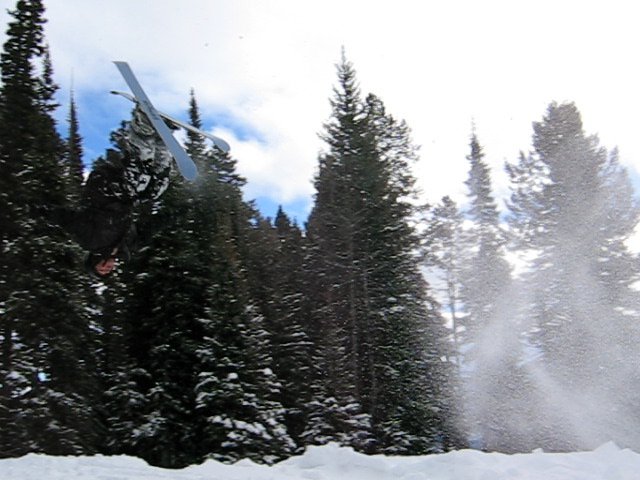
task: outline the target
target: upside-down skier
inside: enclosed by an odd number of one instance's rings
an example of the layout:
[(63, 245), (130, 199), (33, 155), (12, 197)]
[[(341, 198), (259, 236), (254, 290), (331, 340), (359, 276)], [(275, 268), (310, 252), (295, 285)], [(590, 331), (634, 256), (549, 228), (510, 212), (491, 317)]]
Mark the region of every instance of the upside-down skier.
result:
[(75, 210), (65, 209), (54, 210), (51, 215), (55, 221), (72, 235), (81, 247), (89, 251), (84, 262), (88, 271), (100, 277), (106, 277), (112, 273), (119, 259), (125, 262), (129, 260), (131, 247), (136, 238), (135, 227), (132, 221), (132, 211), (136, 203), (155, 200), (167, 189), (173, 161), (169, 152), (144, 113), (137, 106), (133, 111), (132, 119), (116, 137), (116, 143), (121, 151), (108, 150), (106, 158), (96, 162), (82, 190), (79, 208)]
[(130, 255), (130, 248), (136, 237), (135, 228), (132, 222), (132, 213), (135, 203), (156, 200), (167, 188), (172, 167), (175, 163), (184, 178), (192, 182), (197, 176), (196, 165), (171, 134), (171, 126), (188, 130), (210, 139), (219, 150), (226, 153), (230, 146), (222, 139), (173, 118), (155, 109), (129, 66), (126, 62), (118, 61), (115, 64), (134, 94), (112, 91), (135, 103), (132, 119), (115, 139), (120, 151), (108, 150), (106, 158), (97, 161), (83, 188), (78, 210), (56, 209), (47, 215), (72, 234), (80, 245), (89, 252), (84, 263), (89, 272), (104, 278), (113, 272), (118, 258), (127, 261)]

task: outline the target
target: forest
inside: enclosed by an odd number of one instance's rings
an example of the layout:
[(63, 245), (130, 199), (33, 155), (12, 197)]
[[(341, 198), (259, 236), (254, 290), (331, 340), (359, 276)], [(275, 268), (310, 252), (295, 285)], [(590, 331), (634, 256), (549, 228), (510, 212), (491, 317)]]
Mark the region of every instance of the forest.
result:
[[(355, 67), (343, 54), (330, 100), (333, 111), (319, 132), (327, 148), (318, 156), (313, 209), (303, 226), (291, 220), (282, 209), (269, 219), (241, 195), (246, 181), (236, 170), (237, 158), (206, 146), (203, 139), (189, 132), (184, 147), (200, 168), (199, 181), (190, 184), (174, 172), (168, 191), (155, 202), (137, 205), (138, 247), (129, 263), (120, 266), (115, 276), (102, 282), (83, 270), (84, 253), (66, 231), (46, 219), (49, 209), (80, 204), (87, 165), (107, 159), (85, 159), (76, 105), (57, 105), (53, 62), (44, 36), (45, 8), (42, 0), (17, 0), (0, 57), (0, 459), (29, 453), (133, 455), (159, 466), (177, 468), (212, 459), (231, 462), (246, 458), (269, 465), (310, 447), (335, 442), (369, 454), (410, 455), (441, 452), (469, 447), (506, 452), (581, 450), (612, 440), (622, 447), (640, 448), (640, 399), (639, 258), (627, 245), (637, 226), (640, 212), (628, 171), (619, 163), (617, 150), (602, 147), (596, 135), (586, 133), (576, 104), (552, 102), (533, 125), (531, 145), (505, 167), (511, 186), (505, 209), (499, 207), (480, 138), (470, 131), (466, 201), (460, 206), (447, 196), (435, 205), (421, 205), (411, 167), (421, 160), (407, 124), (391, 116), (378, 96), (360, 91)], [(203, 127), (195, 93), (184, 99), (191, 125)], [(52, 112), (68, 108), (68, 126), (57, 125)]]

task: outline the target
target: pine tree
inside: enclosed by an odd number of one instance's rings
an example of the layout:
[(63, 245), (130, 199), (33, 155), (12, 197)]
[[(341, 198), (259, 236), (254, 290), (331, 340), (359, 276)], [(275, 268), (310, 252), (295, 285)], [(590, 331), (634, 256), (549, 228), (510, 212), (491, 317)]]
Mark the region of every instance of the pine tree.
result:
[[(530, 295), (525, 316), (533, 322), (529, 326), (529, 340), (541, 353), (540, 359), (532, 366), (547, 385), (556, 385), (555, 396), (540, 394), (543, 399), (537, 433), (551, 448), (562, 449), (588, 448), (606, 438), (628, 443), (637, 442), (628, 423), (630, 409), (637, 408), (637, 396), (627, 394), (630, 381), (637, 382), (637, 375), (625, 367), (637, 361), (636, 350), (627, 347), (637, 340), (636, 293), (628, 287), (638, 278), (633, 259), (624, 242), (632, 233), (638, 221), (638, 211), (626, 173), (618, 163), (616, 153), (608, 154), (595, 137), (584, 134), (580, 113), (573, 103), (559, 104), (551, 103), (542, 121), (534, 123), (533, 151), (516, 165), (507, 167), (514, 185), (511, 203), (511, 223), (520, 235), (521, 245), (538, 253), (526, 278)], [(606, 415), (583, 404), (583, 398), (591, 398), (592, 404), (608, 408)], [(566, 405), (581, 406), (579, 421)], [(585, 430), (591, 432), (586, 439), (582, 434)]]
[(265, 327), (270, 333), (274, 373), (282, 384), (281, 402), (285, 410), (285, 418), (288, 431), (300, 448), (306, 441), (301, 437), (307, 428), (311, 407), (312, 395), (309, 380), (315, 377), (314, 348), (306, 328), (308, 317), (304, 287), (306, 280), (303, 264), (305, 247), (303, 235), (298, 226), (293, 223), (280, 207), (273, 223), (268, 218), (258, 221), (250, 241), (251, 246), (246, 255), (249, 282), (252, 295), (264, 317)]
[(430, 209), (423, 240), (423, 251), (424, 261), (431, 274), (435, 276), (434, 282), (439, 286), (441, 301), (450, 319), (453, 345), (452, 360), (456, 365), (460, 366), (461, 360), (461, 347), (464, 339), (462, 335), (463, 326), (462, 322), (461, 277), (465, 258), (462, 238), (463, 232), (463, 219), (457, 205), (449, 196), (445, 196), (438, 205)]
[(77, 108), (73, 92), (71, 92), (68, 120), (69, 124), (69, 130), (66, 147), (65, 165), (66, 169), (65, 173), (68, 178), (70, 183), (68, 196), (72, 202), (78, 201), (84, 176), (83, 151), (82, 139), (79, 129), (79, 122), (77, 112)]
[(309, 424), (309, 417), (313, 410), (311, 403), (313, 399), (313, 393), (308, 383), (309, 379), (315, 377), (315, 349), (310, 337), (307, 324), (309, 319), (308, 306), (304, 293), (306, 275), (303, 269), (306, 241), (299, 227), (279, 208), (274, 223), (278, 244), (276, 251), (278, 255), (273, 269), (275, 284), (278, 288), (276, 300), (279, 307), (274, 317), (276, 319), (274, 341), (278, 353), (274, 355), (274, 367), (283, 383), (283, 395), (282, 402), (286, 409), (287, 426), (290, 433), (299, 444), (303, 443), (301, 436)]
[(466, 184), (468, 188), (468, 207), (466, 215), (471, 225), (466, 234), (466, 250), (472, 252), (466, 271), (463, 275), (463, 300), (470, 317), (466, 322), (467, 328), (472, 332), (485, 327), (499, 315), (500, 299), (511, 282), (510, 269), (504, 257), (505, 235), (500, 225), (500, 215), (493, 195), (489, 169), (484, 159), (484, 153), (474, 131), (470, 141), (470, 153), (467, 157), (470, 163), (469, 175)]
[(52, 113), (56, 107), (54, 95), (57, 88), (52, 77), (52, 66), (43, 33), (44, 7), (39, 0), (19, 0), (13, 12), (0, 62), (2, 85), (0, 89), (0, 155), (2, 208), (0, 212), (3, 252), (0, 262), (0, 296), (2, 343), (0, 417), (3, 438), (0, 455), (17, 455), (32, 451), (66, 454), (94, 451), (96, 442), (92, 411), (95, 393), (95, 380), (91, 374), (93, 334), (88, 327), (88, 312), (83, 308), (87, 285), (76, 272), (73, 260), (77, 250), (64, 232), (49, 225), (40, 215), (52, 205), (64, 205), (69, 181), (62, 167), (63, 143), (56, 131)]
[(345, 423), (347, 441), (356, 447), (391, 453), (418, 453), (441, 448), (438, 438), (444, 430), (442, 419), (432, 413), (444, 407), (441, 391), (445, 373), (441, 360), (446, 333), (439, 315), (418, 270), (416, 253), (418, 241), (411, 224), (412, 216), (416, 213), (410, 199), (414, 196), (414, 180), (409, 171), (409, 164), (416, 159), (415, 147), (410, 143), (408, 126), (387, 114), (381, 101), (374, 94), (361, 101), (353, 67), (344, 59), (338, 67), (339, 87), (334, 90), (333, 113), (323, 137), (329, 146), (329, 152), (320, 158), (320, 168), (316, 181), (316, 201), (308, 224), (309, 236), (313, 245), (313, 274), (319, 279), (314, 320), (322, 326), (325, 346), (323, 364), (328, 379), (327, 394), (340, 400), (347, 399), (344, 407), (361, 409), (371, 426), (370, 432)]
[(443, 313), (450, 323), (450, 336), (447, 343), (441, 350), (447, 355), (446, 379), (442, 382), (445, 386), (441, 391), (443, 402), (449, 409), (445, 417), (443, 437), (447, 440), (447, 448), (464, 448), (469, 444), (465, 436), (467, 431), (462, 427), (463, 397), (463, 374), (465, 370), (464, 361), (469, 342), (464, 323), (464, 315), (461, 290), (462, 274), (467, 259), (464, 242), (463, 217), (455, 202), (446, 195), (438, 205), (430, 209), (423, 238), (423, 259), (427, 272), (427, 279), (434, 282), (433, 291), (440, 290)]
[[(188, 184), (175, 174), (168, 190), (155, 205), (151, 205), (140, 215), (141, 249), (127, 274), (127, 282), (132, 293), (127, 299), (126, 312), (132, 326), (130, 341), (137, 370), (135, 391), (145, 399), (132, 448), (136, 453), (154, 464), (170, 467), (184, 466), (208, 458), (231, 461), (246, 457), (259, 461), (270, 462), (286, 456), (294, 447), (283, 425), (283, 410), (279, 402), (279, 382), (272, 369), (268, 333), (249, 293), (244, 255), (254, 212), (242, 199), (240, 188), (244, 180), (234, 172), (235, 161), (220, 152), (209, 150), (198, 135), (189, 135), (186, 144), (187, 151), (198, 165), (200, 176), (194, 184)], [(192, 125), (201, 127), (197, 103), (192, 92), (189, 112)]]
[(2, 180), (3, 203), (7, 207), (2, 209), (2, 230), (7, 235), (16, 234), (19, 219), (24, 217), (27, 207), (37, 200), (41, 203), (43, 194), (38, 192), (37, 176), (51, 176), (46, 200), (61, 201), (62, 190), (60, 176), (56, 171), (60, 142), (53, 128), (53, 119), (49, 116), (52, 91), (50, 71), (43, 67), (43, 75), (37, 75), (35, 62), (45, 65), (46, 46), (43, 39), (44, 9), (41, 1), (18, 1), (16, 9), (10, 13), (14, 19), (9, 25), (1, 59), (2, 75), (1, 105), (2, 109), (2, 154), (0, 158), (3, 173)]
[(462, 299), (466, 315), (464, 321), (468, 346), (465, 360), (469, 367), (465, 371), (473, 371), (463, 380), (468, 427), (474, 436), (479, 435), (485, 447), (491, 449), (507, 449), (514, 446), (517, 441), (506, 426), (513, 419), (518, 417), (519, 411), (513, 408), (513, 401), (524, 387), (523, 375), (518, 366), (522, 360), (522, 349), (520, 345), (517, 318), (517, 302), (513, 301), (514, 292), (509, 265), (506, 260), (506, 235), (501, 225), (500, 213), (493, 195), (490, 172), (484, 158), (484, 152), (474, 130), (470, 140), (470, 153), (467, 157), (470, 167), (466, 183), (468, 190), (468, 204), (465, 215), (469, 225), (462, 238), (463, 251), (467, 252), (465, 263), (460, 275)]
[[(250, 458), (256, 461), (270, 463), (288, 456), (295, 448), (295, 444), (287, 432), (284, 409), (281, 403), (281, 382), (274, 368), (272, 337), (251, 286), (254, 262), (251, 252), (259, 245), (252, 239), (260, 229), (262, 222), (259, 215), (251, 205), (243, 201), (241, 189), (245, 181), (235, 170), (236, 161), (227, 154), (216, 150), (208, 150), (200, 167), (203, 182), (197, 186), (194, 214), (199, 226), (193, 230), (205, 235), (198, 247), (203, 254), (200, 259), (210, 265), (210, 283), (208, 293), (208, 309), (205, 324), (205, 335), (199, 349), (199, 382), (196, 387), (198, 415), (204, 420), (202, 431), (202, 451), (205, 456), (225, 461), (233, 461), (243, 458)], [(198, 127), (199, 117), (197, 104), (192, 93), (190, 113), (192, 124)], [(188, 145), (190, 149), (198, 139), (194, 139)]]
[[(329, 146), (329, 153), (320, 158), (319, 171), (315, 180), (316, 192), (315, 205), (308, 222), (308, 234), (311, 241), (311, 249), (307, 268), (315, 276), (312, 288), (314, 292), (312, 312), (318, 330), (312, 334), (322, 353), (322, 371), (325, 381), (321, 393), (327, 398), (318, 398), (317, 403), (323, 406), (325, 420), (324, 435), (365, 450), (371, 441), (370, 415), (362, 412), (359, 388), (360, 375), (357, 357), (357, 334), (354, 315), (355, 305), (349, 304), (348, 299), (354, 296), (353, 270), (354, 260), (348, 256), (353, 253), (348, 244), (349, 231), (357, 225), (356, 210), (350, 206), (346, 209), (348, 183), (339, 179), (351, 180), (349, 156), (357, 156), (359, 134), (357, 121), (362, 115), (360, 94), (352, 66), (343, 58), (342, 65), (338, 67), (339, 89), (334, 87), (333, 119), (325, 125), (325, 140)], [(349, 419), (360, 419), (355, 425)]]
[(137, 345), (132, 344), (132, 324), (126, 316), (127, 289), (126, 280), (122, 280), (122, 272), (116, 272), (117, 277), (110, 279), (109, 286), (98, 284), (95, 289), (101, 291), (92, 307), (95, 319), (101, 333), (97, 365), (97, 373), (99, 377), (102, 394), (99, 399), (99, 404), (96, 410), (96, 417), (103, 430), (99, 449), (100, 453), (112, 455), (137, 455), (138, 451), (137, 447), (140, 435), (139, 427), (143, 424), (143, 417), (148, 408), (149, 399), (143, 386), (151, 383), (149, 372), (140, 367), (136, 360)]

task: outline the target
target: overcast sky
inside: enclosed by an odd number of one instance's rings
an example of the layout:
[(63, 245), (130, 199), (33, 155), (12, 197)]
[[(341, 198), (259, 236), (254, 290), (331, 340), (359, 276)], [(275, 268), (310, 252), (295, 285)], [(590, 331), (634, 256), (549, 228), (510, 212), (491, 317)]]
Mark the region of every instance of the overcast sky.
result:
[[(422, 156), (414, 171), (426, 201), (436, 202), (447, 193), (459, 201), (463, 200), (469, 138), (473, 122), (493, 171), (496, 192), (505, 194), (504, 161), (515, 161), (520, 150), (530, 150), (532, 123), (541, 119), (550, 101), (574, 101), (582, 113), (586, 132), (598, 134), (604, 147), (620, 147), (622, 162), (635, 172), (640, 169), (640, 146), (638, 131), (640, 104), (640, 73), (638, 68), (640, 35), (633, 1), (542, 0), (526, 1), (468, 0), (178, 0), (46, 0), (46, 38), (50, 44), (56, 81), (60, 87), (61, 121), (66, 118), (68, 92), (73, 84), (88, 161), (92, 160), (107, 148), (109, 134), (130, 111), (126, 100), (107, 94), (110, 89), (128, 90), (111, 60), (128, 60), (157, 108), (185, 119), (189, 90), (194, 87), (206, 128), (227, 139), (242, 174), (247, 178), (246, 199), (258, 199), (266, 215), (273, 215), (278, 204), (301, 222), (305, 220), (313, 197), (312, 179), (323, 144), (317, 137), (330, 114), (329, 99), (337, 80), (335, 67), (343, 48), (356, 70), (363, 94), (375, 93), (395, 118), (407, 120)], [(14, 0), (0, 0), (3, 39)]]

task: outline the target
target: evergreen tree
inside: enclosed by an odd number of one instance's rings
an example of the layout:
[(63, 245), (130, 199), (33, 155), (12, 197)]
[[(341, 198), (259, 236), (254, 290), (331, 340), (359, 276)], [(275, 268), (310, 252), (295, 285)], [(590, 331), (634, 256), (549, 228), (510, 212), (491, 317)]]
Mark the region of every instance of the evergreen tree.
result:
[(267, 219), (259, 221), (250, 241), (251, 246), (247, 254), (248, 276), (252, 295), (265, 318), (265, 326), (270, 333), (273, 369), (282, 384), (281, 402), (284, 408), (287, 429), (300, 448), (305, 441), (302, 436), (307, 428), (311, 406), (312, 396), (309, 380), (315, 376), (314, 348), (306, 328), (308, 317), (305, 296), (305, 287), (306, 277), (303, 266), (305, 248), (303, 235), (298, 226), (293, 223), (280, 207), (273, 224)]
[(3, 434), (0, 455), (19, 455), (31, 451), (61, 454), (88, 453), (95, 450), (96, 434), (92, 411), (95, 397), (95, 383), (91, 374), (94, 361), (92, 354), (93, 334), (89, 329), (88, 314), (84, 306), (87, 283), (75, 272), (73, 261), (77, 249), (63, 232), (48, 225), (39, 215), (52, 205), (64, 205), (69, 183), (62, 167), (63, 143), (57, 132), (51, 114), (56, 107), (53, 97), (57, 88), (53, 80), (51, 62), (43, 34), (44, 8), (40, 0), (19, 0), (13, 11), (0, 61), (2, 83), (0, 90), (0, 192), (2, 199), (0, 222), (3, 250), (0, 262), (0, 293), (2, 357), (1, 366), (0, 421)]
[[(530, 294), (525, 315), (532, 322), (528, 327), (530, 341), (542, 354), (533, 367), (546, 385), (555, 385), (554, 397), (542, 394), (540, 421), (536, 433), (550, 448), (561, 449), (589, 448), (607, 438), (627, 444), (637, 441), (628, 422), (631, 410), (637, 407), (637, 395), (632, 394), (637, 384), (637, 374), (625, 367), (637, 361), (636, 349), (627, 347), (638, 340), (636, 311), (637, 295), (629, 286), (637, 279), (637, 270), (625, 243), (637, 225), (638, 211), (626, 173), (618, 163), (616, 152), (609, 154), (599, 145), (597, 137), (584, 134), (580, 113), (573, 103), (559, 104), (551, 103), (542, 121), (534, 123), (533, 151), (507, 170), (514, 184), (511, 204), (511, 223), (520, 236), (521, 245), (537, 253), (526, 279)], [(604, 406), (607, 410), (604, 416), (599, 409)]]
[(98, 353), (97, 372), (99, 376), (102, 394), (96, 411), (98, 420), (103, 429), (100, 450), (102, 454), (117, 455), (124, 454), (134, 456), (138, 454), (137, 446), (141, 435), (140, 427), (144, 421), (144, 415), (148, 408), (149, 399), (141, 386), (151, 384), (149, 372), (140, 367), (135, 360), (137, 345), (132, 344), (132, 325), (126, 314), (126, 306), (130, 294), (122, 278), (122, 272), (118, 270), (110, 280), (109, 285), (97, 284), (95, 288), (101, 292), (93, 306), (94, 320), (99, 326), (100, 336), (100, 349)]
[(519, 417), (519, 411), (514, 407), (514, 399), (524, 387), (523, 375), (518, 366), (523, 359), (517, 321), (517, 302), (513, 302), (514, 292), (512, 285), (510, 267), (505, 258), (506, 236), (501, 226), (500, 215), (493, 195), (490, 172), (484, 158), (484, 152), (474, 130), (470, 142), (470, 153), (467, 157), (470, 167), (466, 183), (468, 190), (468, 205), (465, 214), (469, 227), (465, 229), (462, 245), (467, 257), (460, 276), (462, 299), (465, 311), (464, 323), (468, 346), (465, 361), (471, 366), (471, 374), (463, 380), (465, 388), (464, 400), (468, 426), (474, 436), (480, 436), (486, 449), (503, 449), (513, 448), (517, 441), (504, 426)]
[(314, 409), (311, 403), (314, 397), (308, 381), (312, 378), (317, 378), (314, 359), (316, 352), (310, 337), (308, 326), (309, 316), (308, 302), (305, 297), (306, 274), (303, 269), (306, 241), (299, 227), (279, 208), (274, 223), (278, 243), (277, 254), (277, 261), (273, 268), (275, 284), (279, 288), (276, 300), (279, 307), (274, 317), (276, 319), (274, 341), (277, 351), (274, 355), (275, 362), (274, 366), (283, 383), (282, 405), (286, 407), (287, 429), (298, 443), (304, 443), (301, 437), (309, 424), (309, 418)]
[[(208, 150), (200, 169), (203, 179), (197, 190), (195, 216), (200, 223), (207, 217), (208, 222), (194, 230), (204, 232), (209, 237), (200, 244), (201, 251), (209, 254), (202, 259), (210, 265), (211, 271), (205, 336), (199, 350), (199, 382), (196, 387), (198, 415), (205, 420), (202, 431), (203, 441), (203, 452), (206, 456), (225, 461), (234, 461), (244, 458), (270, 463), (288, 456), (295, 448), (295, 444), (289, 435), (285, 423), (285, 410), (280, 402), (282, 385), (274, 367), (272, 337), (258, 300), (254, 298), (255, 289), (251, 288), (255, 252), (259, 243), (253, 240), (263, 222), (253, 207), (243, 201), (241, 188), (246, 182), (235, 170), (236, 161), (227, 154), (214, 150)], [(193, 126), (198, 126), (199, 117), (197, 105), (192, 93), (190, 113)], [(198, 140), (193, 138), (190, 148)]]
[(427, 287), (418, 270), (416, 253), (418, 241), (410, 222), (416, 211), (410, 200), (414, 195), (414, 180), (409, 171), (409, 165), (416, 157), (407, 126), (387, 114), (381, 101), (374, 94), (361, 101), (352, 66), (344, 59), (338, 67), (339, 86), (332, 101), (333, 113), (323, 137), (329, 146), (329, 152), (320, 158), (320, 168), (316, 181), (317, 195), (308, 228), (313, 247), (313, 274), (319, 279), (314, 320), (322, 326), (325, 346), (323, 362), (327, 377), (327, 395), (345, 402), (344, 407), (359, 406), (371, 426), (369, 431), (347, 423), (345, 432), (349, 443), (357, 447), (391, 453), (418, 453), (442, 448), (443, 419), (433, 412), (445, 410), (442, 393), (445, 370), (441, 361), (446, 333), (434, 301), (428, 296)]
[(464, 329), (461, 320), (462, 311), (461, 288), (461, 279), (462, 271), (465, 260), (462, 237), (463, 233), (463, 218), (456, 204), (448, 195), (442, 198), (441, 203), (432, 208), (426, 221), (427, 227), (424, 234), (423, 245), (423, 253), (425, 264), (437, 279), (435, 284), (439, 286), (443, 305), (450, 319), (453, 345), (452, 360), (456, 365), (460, 366), (461, 360), (462, 333)]
[(466, 233), (466, 250), (472, 252), (465, 272), (462, 277), (463, 281), (463, 300), (470, 317), (466, 322), (467, 329), (475, 331), (486, 326), (499, 314), (500, 300), (510, 282), (510, 269), (504, 257), (505, 235), (500, 226), (500, 215), (492, 191), (490, 172), (485, 160), (482, 148), (474, 131), (470, 141), (470, 154), (466, 157), (470, 163), (469, 175), (466, 184), (468, 188), (468, 207), (466, 214), (471, 226)]
[[(307, 228), (311, 244), (310, 256), (307, 260), (308, 270), (314, 275), (312, 313), (317, 329), (312, 334), (320, 349), (324, 385), (320, 392), (327, 397), (317, 399), (317, 404), (322, 406), (324, 416), (323, 439), (329, 438), (364, 449), (371, 448), (370, 415), (362, 412), (359, 389), (360, 374), (357, 361), (357, 334), (354, 315), (356, 305), (348, 303), (349, 297), (353, 298), (353, 259), (349, 257), (348, 232), (358, 224), (355, 208), (344, 208), (347, 201), (345, 188), (349, 188), (346, 182), (339, 182), (342, 174), (345, 180), (351, 175), (346, 170), (356, 162), (349, 162), (348, 155), (357, 155), (360, 146), (356, 144), (363, 130), (356, 131), (362, 112), (360, 94), (352, 66), (343, 58), (342, 65), (338, 67), (339, 88), (334, 88), (335, 98), (331, 101), (334, 113), (331, 121), (325, 125), (326, 132), (325, 140), (329, 145), (329, 153), (319, 159), (319, 171), (315, 181), (316, 191), (315, 206), (310, 216)], [(353, 419), (359, 419), (355, 425)]]
[(67, 140), (66, 150), (65, 165), (66, 169), (65, 173), (69, 180), (69, 190), (68, 197), (73, 201), (78, 201), (84, 176), (83, 151), (82, 138), (79, 131), (79, 122), (77, 112), (77, 108), (73, 92), (71, 92), (68, 120), (69, 124), (69, 132)]
[[(133, 449), (153, 464), (172, 467), (188, 465), (208, 457), (231, 462), (246, 457), (259, 461), (271, 462), (286, 455), (293, 447), (284, 427), (282, 406), (278, 404), (279, 382), (273, 373), (269, 347), (269, 336), (249, 294), (243, 254), (251, 226), (253, 210), (243, 202), (240, 187), (243, 181), (233, 170), (235, 161), (207, 148), (200, 136), (189, 135), (186, 145), (187, 151), (198, 165), (200, 175), (196, 183), (188, 184), (175, 175), (167, 192), (141, 216), (142, 248), (127, 276), (132, 293), (127, 302), (127, 315), (132, 325), (130, 344), (135, 347), (135, 362), (139, 370), (137, 390), (146, 400)], [(192, 125), (201, 127), (197, 104), (192, 92), (189, 112)]]

